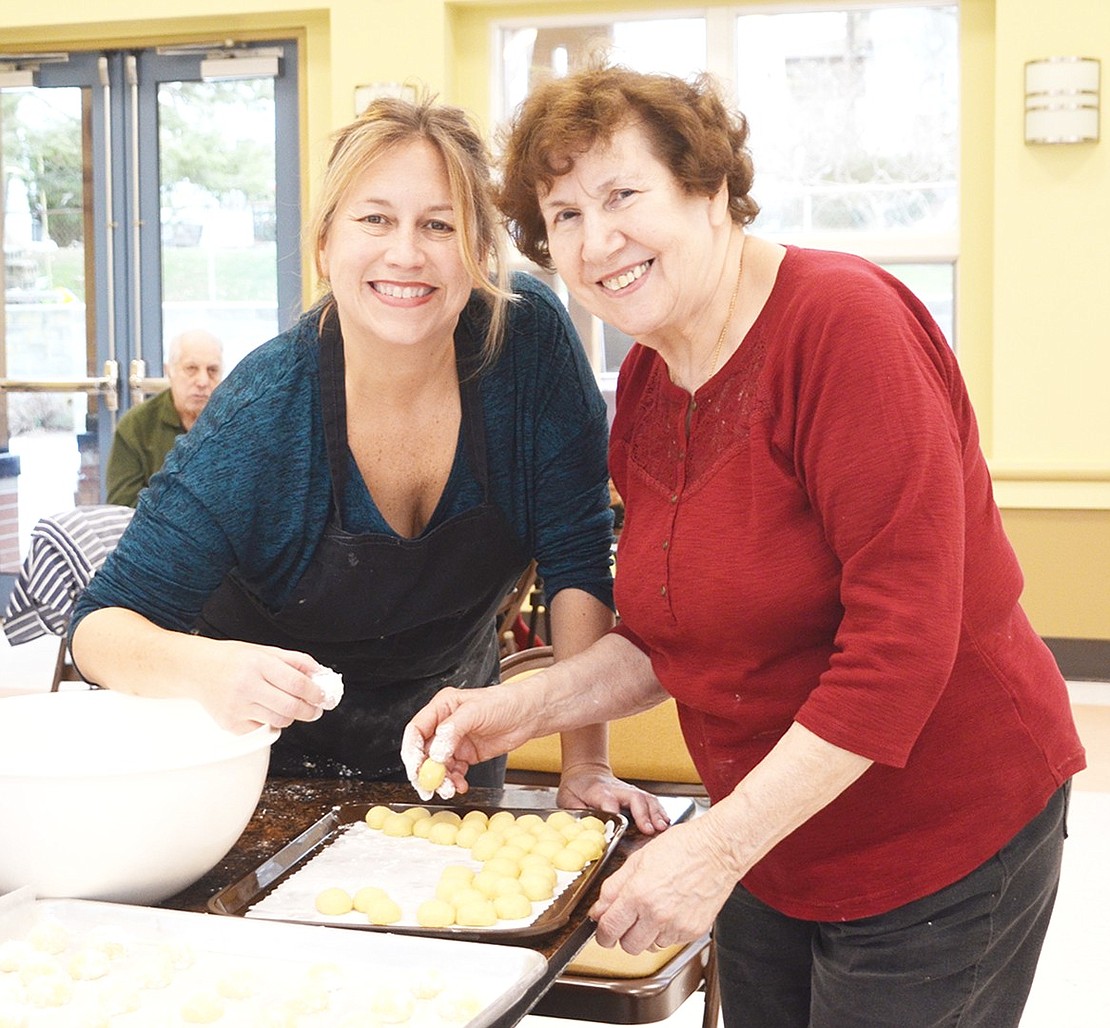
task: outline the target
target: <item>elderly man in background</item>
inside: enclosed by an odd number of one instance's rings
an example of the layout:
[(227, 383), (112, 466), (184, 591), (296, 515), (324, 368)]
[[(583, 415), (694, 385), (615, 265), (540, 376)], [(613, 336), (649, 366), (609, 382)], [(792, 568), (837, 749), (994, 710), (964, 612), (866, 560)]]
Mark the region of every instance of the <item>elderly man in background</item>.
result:
[(114, 437), (107, 470), (107, 503), (135, 507), (140, 492), (159, 469), (178, 436), (190, 429), (197, 419), (222, 376), (223, 354), (222, 343), (208, 331), (190, 329), (171, 340), (165, 371), (170, 383), (168, 388), (128, 411), (119, 421)]

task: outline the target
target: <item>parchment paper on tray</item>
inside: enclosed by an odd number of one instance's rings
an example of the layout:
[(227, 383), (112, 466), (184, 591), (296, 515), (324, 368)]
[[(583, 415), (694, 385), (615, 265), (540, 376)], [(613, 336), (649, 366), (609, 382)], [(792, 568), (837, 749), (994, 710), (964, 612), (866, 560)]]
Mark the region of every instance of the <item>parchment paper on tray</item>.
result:
[[(422, 837), (392, 837), (365, 824), (366, 804), (349, 804), (335, 808), (252, 873), (213, 896), (208, 905), (211, 912), (256, 918), (394, 932), (494, 941), (542, 935), (563, 926), (626, 829), (625, 817), (598, 811), (570, 811), (576, 820), (596, 817), (604, 826), (604, 851), (580, 871), (558, 871), (553, 898), (532, 904), (531, 916), (480, 926), (425, 927), (416, 920), (420, 904), (433, 898), (443, 870), (450, 865), (466, 866), (477, 873), (484, 865), (467, 849), (454, 845), (438, 845)], [(379, 887), (401, 907), (401, 920), (387, 925), (370, 924), (365, 914), (355, 911), (340, 915), (321, 914), (316, 907), (316, 897), (326, 889), (340, 888), (352, 896), (365, 887)], [(388, 808), (397, 813), (420, 805), (433, 816), (442, 810), (453, 810), (461, 817), (477, 809), (491, 816), (499, 810), (477, 807), (393, 804)], [(542, 819), (556, 811), (502, 808), (520, 816), (537, 814)]]
[(109, 1024), (114, 1028), (131, 1028), (213, 1022), (227, 1028), (296, 1023), (301, 1028), (407, 1022), (426, 1028), (484, 1028), (497, 1022), (547, 971), (543, 956), (527, 948), (449, 940), (328, 931), (316, 927), (213, 917), (202, 914), (83, 900), (36, 900), (27, 889), (0, 898), (0, 1011), (30, 1028), (65, 1028)]

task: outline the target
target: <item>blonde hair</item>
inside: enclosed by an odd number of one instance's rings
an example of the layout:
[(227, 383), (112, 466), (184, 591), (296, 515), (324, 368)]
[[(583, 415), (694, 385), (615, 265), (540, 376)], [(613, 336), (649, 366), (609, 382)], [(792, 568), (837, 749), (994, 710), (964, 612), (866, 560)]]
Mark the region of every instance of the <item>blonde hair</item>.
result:
[(513, 298), (509, 285), (497, 210), (493, 202), (489, 154), (484, 141), (466, 113), (458, 107), (436, 104), (434, 96), (426, 94), (415, 102), (391, 97), (377, 99), (356, 119), (335, 134), (320, 194), (305, 233), (305, 245), (312, 248), (311, 256), (325, 291), (319, 306), (325, 310), (334, 303), (320, 255), (338, 206), (353, 184), (379, 158), (406, 143), (419, 139), (431, 144), (443, 160), (457, 220), (456, 236), (461, 258), (475, 288), (488, 304), (490, 321), (482, 348), (483, 359), (488, 362), (498, 352), (504, 333), (509, 303)]

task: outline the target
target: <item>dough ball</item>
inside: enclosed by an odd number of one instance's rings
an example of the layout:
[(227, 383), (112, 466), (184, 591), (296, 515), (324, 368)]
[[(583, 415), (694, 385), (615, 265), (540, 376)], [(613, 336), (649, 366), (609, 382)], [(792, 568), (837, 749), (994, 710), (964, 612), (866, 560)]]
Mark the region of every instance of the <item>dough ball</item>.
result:
[(568, 846), (556, 853), (552, 860), (552, 866), (559, 870), (574, 872), (580, 872), (588, 862), (584, 854), (579, 850), (572, 849)]
[(412, 832), (413, 836), (426, 839), (430, 837), (432, 830), (436, 823), (430, 817), (415, 820), (412, 825)]
[(522, 886), (518, 878), (514, 877), (499, 877), (494, 884), (493, 898), (496, 899), (501, 896), (508, 895), (524, 895)]
[(470, 849), (481, 835), (486, 832), (485, 825), (474, 821), (468, 822), (464, 820), (463, 824), (459, 828), (456, 838), (456, 845), (465, 849)]
[(542, 857), (550, 862), (565, 846), (567, 841), (561, 837), (557, 840), (551, 839), (538, 841), (532, 852)]
[(506, 895), (499, 895), (493, 900), (495, 912), (500, 920), (518, 920), (530, 917), (532, 912), (531, 903), (527, 896), (521, 893)]
[(365, 913), (369, 924), (382, 925), (394, 924), (401, 919), (402, 913), (399, 905), (388, 896), (383, 896), (374, 900), (368, 905)]
[(75, 951), (69, 960), (67, 969), (70, 975), (74, 980), (89, 981), (101, 978), (108, 974), (111, 968), (111, 959), (103, 950), (87, 946)]
[(488, 927), (496, 924), (498, 918), (492, 901), (487, 898), (481, 901), (467, 903), (456, 908), (456, 924), (467, 927)]
[(22, 984), (29, 985), (39, 977), (58, 975), (64, 975), (64, 970), (56, 957), (32, 949), (27, 957), (22, 962), (18, 970), (19, 979)]
[(500, 876), (514, 878), (519, 877), (522, 869), (522, 863), (509, 857), (496, 855), (485, 862), (483, 870), (493, 872)]
[(473, 883), (473, 887), (479, 891), (487, 898), (492, 898), (497, 893), (497, 883), (502, 880), (502, 876), (496, 872), (487, 869), (483, 869), (474, 876)]
[(489, 896), (472, 886), (466, 886), (457, 890), (452, 896), (451, 901), (456, 909), (456, 915), (459, 908), (467, 906), (473, 903), (479, 903), (488, 900)]
[(324, 890), (316, 896), (315, 905), (318, 912), (331, 916), (345, 915), (353, 910), (353, 898), (343, 889), (336, 887), (332, 887)]
[(449, 927), (455, 923), (455, 909), (451, 902), (438, 898), (425, 901), (419, 905), (416, 916), (418, 924), (423, 927), (436, 928)]
[(364, 818), (367, 825), (373, 829), (380, 830), (386, 818), (394, 812), (388, 806), (382, 805), (374, 805), (369, 808)]
[(418, 805), (414, 805), (405, 809), (402, 813), (413, 821), (417, 821), (432, 817), (431, 811), (425, 807)]
[(489, 817), (489, 825), (490, 829), (506, 829), (516, 823), (516, 817), (512, 811), (506, 810), (499, 810)]
[(33, 948), (42, 952), (56, 955), (62, 953), (69, 944), (70, 935), (65, 926), (55, 921), (48, 920), (35, 924), (28, 933), (27, 938)]
[(559, 809), (547, 815), (545, 821), (548, 826), (558, 829), (567, 824), (573, 822), (577, 819), (566, 810)]
[(369, 1005), (369, 1011), (371, 1015), (380, 1021), (389, 1024), (395, 1024), (407, 1021), (411, 1018), (414, 1010), (414, 1001), (412, 996), (396, 988), (388, 987), (377, 990), (370, 998)]
[(507, 844), (499, 848), (494, 854), (492, 859), (502, 859), (510, 861), (514, 863), (519, 867), (521, 859), (526, 855), (526, 851), (516, 846)]
[(462, 818), (455, 810), (447, 809), (442, 809), (432, 814), (432, 821), (439, 823), (447, 823), (453, 825), (457, 828), (462, 824)]
[(260, 987), (260, 983), (257, 976), (251, 969), (243, 967), (236, 967), (225, 970), (219, 976), (216, 983), (216, 990), (221, 997), (231, 1000), (245, 1000), (258, 994)]
[(545, 868), (550, 869), (551, 865), (550, 858), (536, 852), (532, 852), (527, 854), (521, 859), (520, 864), (521, 874), (530, 869), (535, 868)]
[(504, 844), (504, 838), (501, 833), (494, 831), (487, 831), (478, 838), (470, 848), (471, 856), (476, 860), (484, 862), (492, 857)]
[(458, 826), (449, 822), (439, 822), (437, 823), (432, 823), (428, 838), (431, 843), (438, 845), (454, 845), (458, 834)]
[(470, 809), (463, 815), (462, 819), (464, 824), (479, 824), (483, 827), (488, 826), (489, 815), (479, 809)]
[(565, 842), (577, 837), (583, 829), (582, 824), (575, 819), (570, 822), (559, 826), (559, 831)]
[(317, 963), (309, 968), (306, 974), (306, 983), (311, 987), (329, 992), (335, 992), (342, 988), (345, 982), (345, 976), (342, 970), (336, 963)]
[(381, 830), (384, 835), (394, 837), (410, 837), (413, 833), (413, 819), (404, 813), (392, 813), (384, 819)]
[(533, 902), (540, 902), (551, 898), (554, 894), (554, 882), (541, 872), (529, 870), (524, 872), (518, 880), (524, 895)]
[(433, 999), (441, 993), (444, 987), (443, 975), (436, 967), (429, 967), (417, 973), (411, 981), (410, 990), (415, 998), (419, 1000), (426, 1000)]
[(580, 819), (580, 824), (583, 829), (590, 829), (598, 831), (605, 837), (607, 830), (606, 822), (594, 815), (588, 815)]
[(526, 813), (516, 816), (515, 825), (532, 833), (544, 824), (544, 820), (539, 814), (533, 813)]
[(311, 981), (306, 981), (295, 990), (288, 1000), (288, 1007), (296, 1016), (317, 1014), (327, 1010), (330, 1004), (330, 999), (326, 989), (320, 985)]
[(443, 1020), (453, 1023), (464, 1024), (472, 1020), (482, 1008), (482, 1003), (477, 997), (470, 993), (450, 992), (440, 997), (436, 1004), (436, 1012)]
[(324, 710), (331, 710), (335, 708), (343, 697), (344, 687), (342, 676), (331, 668), (325, 668), (320, 669), (312, 674), (312, 680), (322, 688), (324, 695), (321, 705)]
[(164, 989), (169, 987), (175, 976), (174, 962), (168, 952), (160, 949), (153, 952), (144, 954), (135, 965), (135, 970), (142, 987), (148, 989)]
[(598, 860), (604, 853), (605, 847), (605, 839), (595, 831), (586, 829), (573, 839), (568, 841), (567, 847), (582, 852), (588, 861)]
[(368, 907), (372, 901), (388, 896), (385, 890), (376, 886), (365, 886), (356, 891), (352, 899), (352, 905), (354, 910), (361, 913), (366, 913)]
[(0, 942), (0, 972), (18, 972), (35, 952), (30, 943), (22, 939), (7, 939)]
[(26, 990), (27, 1001), (33, 1006), (39, 1008), (53, 1008), (65, 1006), (72, 999), (74, 989), (72, 981), (66, 976), (56, 972), (36, 976), (33, 980), (27, 983)]
[(196, 993), (185, 1000), (181, 1007), (181, 1017), (185, 1022), (197, 1024), (211, 1024), (221, 1019), (224, 1014), (224, 1004), (218, 995), (213, 992), (204, 991)]
[(475, 871), (467, 865), (461, 864), (450, 864), (443, 868), (440, 874), (440, 881), (447, 881), (449, 880), (469, 884), (473, 879)]

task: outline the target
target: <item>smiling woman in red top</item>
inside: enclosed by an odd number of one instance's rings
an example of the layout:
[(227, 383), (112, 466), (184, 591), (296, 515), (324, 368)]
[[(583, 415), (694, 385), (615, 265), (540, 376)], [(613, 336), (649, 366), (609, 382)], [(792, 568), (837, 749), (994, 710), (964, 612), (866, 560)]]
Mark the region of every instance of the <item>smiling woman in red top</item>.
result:
[(708, 813), (648, 843), (606, 882), (595, 910), (599, 942), (636, 952), (689, 939), (715, 925), (726, 1023), (777, 1026), (1016, 1026), (1032, 979), (1058, 882), (1068, 778), (1085, 765), (1062, 677), (1018, 604), (1023, 579), (1000, 522), (971, 407), (953, 353), (922, 304), (894, 278), (858, 257), (775, 245), (744, 230), (756, 215), (745, 120), (729, 113), (710, 83), (595, 68), (543, 86), (522, 106), (507, 143), (501, 204), (520, 250), (557, 270), (585, 308), (638, 340), (621, 369), (609, 467), (626, 507), (615, 590), (622, 625), (583, 653), (504, 693), (444, 693), (410, 725), (410, 736), (454, 740), (453, 775), (528, 736), (635, 712), (674, 695), (687, 744), (714, 803)]

